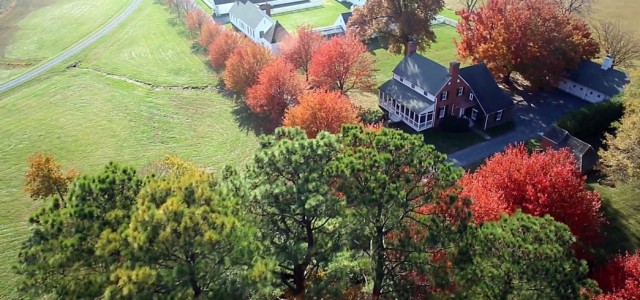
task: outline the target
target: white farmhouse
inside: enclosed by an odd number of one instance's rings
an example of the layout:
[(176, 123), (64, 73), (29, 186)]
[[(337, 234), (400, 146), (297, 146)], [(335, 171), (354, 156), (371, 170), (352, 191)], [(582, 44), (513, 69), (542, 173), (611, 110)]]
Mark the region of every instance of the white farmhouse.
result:
[[(323, 5), (323, 0), (254, 0), (244, 0), (254, 4), (259, 5), (269, 3), (272, 8), (274, 13), (281, 13), (298, 10), (306, 9), (314, 7), (319, 7)], [(213, 12), (215, 16), (224, 16), (229, 14), (232, 7), (237, 0), (212, 0), (213, 4)]]
[(576, 70), (571, 71), (565, 79), (561, 81), (558, 87), (559, 89), (576, 96), (588, 102), (595, 103), (608, 99), (620, 93), (629, 81), (627, 74), (613, 68), (613, 59), (607, 55), (601, 65), (591, 61), (582, 61)]
[(246, 1), (235, 1), (229, 12), (229, 18), (231, 23), (240, 31), (256, 43), (261, 45), (267, 48), (277, 55), (279, 54), (279, 46), (282, 41), (289, 34), (279, 22), (272, 19), (270, 15), (271, 6), (268, 4), (263, 4), (262, 9), (251, 2)]

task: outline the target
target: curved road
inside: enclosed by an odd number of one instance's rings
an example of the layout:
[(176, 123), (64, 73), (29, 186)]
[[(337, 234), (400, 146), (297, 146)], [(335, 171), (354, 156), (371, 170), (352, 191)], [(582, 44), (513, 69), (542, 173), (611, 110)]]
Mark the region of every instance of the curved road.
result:
[(80, 42), (59, 55), (34, 69), (27, 72), (14, 79), (0, 85), (0, 93), (4, 92), (20, 85), (28, 81), (41, 74), (64, 61), (77, 54), (117, 27), (138, 8), (142, 1), (143, 0), (134, 0), (129, 6), (114, 19), (95, 33)]

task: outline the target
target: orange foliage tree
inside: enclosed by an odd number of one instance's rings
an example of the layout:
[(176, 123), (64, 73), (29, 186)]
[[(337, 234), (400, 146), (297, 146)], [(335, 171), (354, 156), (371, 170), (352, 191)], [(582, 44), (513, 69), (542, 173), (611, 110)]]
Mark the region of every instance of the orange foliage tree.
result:
[(309, 138), (315, 138), (318, 133), (322, 131), (327, 131), (331, 133), (339, 133), (343, 124), (354, 124), (359, 122), (358, 113), (347, 97), (338, 92), (314, 92), (302, 95), (299, 105), (287, 110), (284, 120), (284, 126), (294, 127), (298, 126), (304, 130)]
[(212, 21), (203, 23), (198, 41), (198, 42), (204, 49), (208, 49), (209, 45), (220, 35), (221, 35), (224, 28)]
[(221, 69), (225, 67), (226, 62), (234, 51), (238, 48), (241, 44), (249, 42), (249, 41), (239, 34), (228, 30), (222, 30), (220, 34), (209, 44), (208, 48), (210, 63), (214, 68)]
[(317, 49), (311, 61), (309, 69), (309, 76), (313, 85), (321, 89), (333, 90), (338, 91), (344, 94), (354, 89), (366, 91), (373, 89), (375, 85), (374, 78), (374, 63), (373, 59), (363, 44), (355, 38), (351, 36), (345, 37), (334, 37), (329, 42), (322, 45)]
[(267, 116), (271, 120), (277, 125), (281, 122), (287, 108), (291, 107), (298, 103), (299, 98), (306, 88), (306, 82), (297, 73), (293, 66), (288, 62), (283, 59), (276, 59), (265, 66), (259, 74), (257, 84), (248, 89), (246, 104), (253, 112)]
[(299, 26), (295, 35), (288, 36), (282, 43), (280, 47), (282, 57), (289, 61), (296, 68), (304, 72), (308, 81), (309, 66), (315, 53), (320, 46), (327, 42), (325, 38), (308, 26)]
[(605, 265), (594, 272), (593, 277), (598, 283), (603, 293), (594, 299), (599, 300), (635, 299), (640, 299), (640, 251), (632, 255), (628, 254), (617, 256), (615, 257)]
[(245, 94), (250, 87), (257, 83), (260, 72), (274, 57), (268, 49), (252, 42), (248, 41), (234, 51), (225, 64), (224, 81), (227, 88), (239, 94)]
[(193, 33), (200, 33), (204, 25), (208, 23), (213, 23), (211, 17), (205, 12), (201, 8), (197, 8), (187, 12), (186, 17), (186, 25), (189, 30)]
[(523, 145), (508, 147), (504, 152), (496, 154), (485, 162), (482, 166), (473, 173), (466, 173), (460, 181), (462, 188), (461, 196), (472, 200), (473, 217), (476, 223), (498, 220), (501, 214), (511, 214), (520, 208), (523, 213), (541, 217), (548, 214), (557, 221), (566, 224), (579, 241), (588, 244), (598, 239), (603, 217), (601, 210), (601, 199), (598, 193), (586, 189), (585, 177), (580, 174), (572, 154), (566, 150), (550, 150), (529, 154)]
[(25, 176), (25, 191), (29, 194), (32, 199), (45, 199), (55, 195), (59, 196), (59, 201), (62, 201), (68, 190), (69, 184), (75, 180), (80, 173), (76, 170), (71, 170), (64, 174), (61, 169), (61, 164), (57, 162), (53, 156), (41, 153), (36, 153), (28, 158), (28, 170)]
[(554, 86), (562, 77), (567, 69), (575, 68), (581, 60), (593, 58), (599, 52), (599, 46), (593, 38), (585, 21), (574, 16), (563, 13), (559, 6), (547, 0), (490, 0), (472, 12), (462, 10), (457, 13), (462, 17), (457, 28), (461, 38), (457, 43), (458, 56), (462, 60), (470, 59), (474, 62), (485, 62), (495, 76), (509, 83), (511, 72), (517, 72), (535, 88)]

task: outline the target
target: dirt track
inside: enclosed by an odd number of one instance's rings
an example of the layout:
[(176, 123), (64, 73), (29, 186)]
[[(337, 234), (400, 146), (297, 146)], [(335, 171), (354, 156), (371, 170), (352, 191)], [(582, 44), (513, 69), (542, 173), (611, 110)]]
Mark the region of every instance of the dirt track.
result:
[(59, 0), (17, 0), (12, 9), (0, 16), (0, 61), (4, 55), (6, 47), (10, 45), (13, 37), (18, 28), (17, 24), (32, 11), (33, 11), (44, 6), (51, 5)]

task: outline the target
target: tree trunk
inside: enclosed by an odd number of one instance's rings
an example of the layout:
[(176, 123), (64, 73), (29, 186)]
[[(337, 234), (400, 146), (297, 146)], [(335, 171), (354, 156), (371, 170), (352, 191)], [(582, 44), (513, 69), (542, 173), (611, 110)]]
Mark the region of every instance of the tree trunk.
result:
[(374, 239), (374, 255), (375, 259), (374, 282), (372, 294), (372, 299), (377, 300), (381, 298), (382, 292), (382, 286), (385, 274), (384, 273), (384, 265), (385, 261), (384, 254), (384, 237), (383, 228), (377, 225)]
[(294, 295), (299, 295), (304, 293), (306, 289), (306, 282), (305, 273), (307, 268), (307, 264), (303, 264), (298, 264), (294, 266), (293, 275), (294, 286), (295, 286), (294, 290), (292, 291)]
[(192, 299), (199, 299), (200, 295), (202, 294), (202, 290), (197, 281), (197, 276), (194, 264), (195, 264), (195, 255), (191, 254), (188, 259), (189, 263), (189, 283), (194, 294)]

